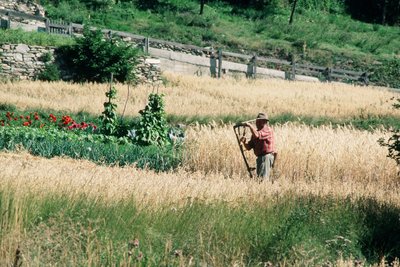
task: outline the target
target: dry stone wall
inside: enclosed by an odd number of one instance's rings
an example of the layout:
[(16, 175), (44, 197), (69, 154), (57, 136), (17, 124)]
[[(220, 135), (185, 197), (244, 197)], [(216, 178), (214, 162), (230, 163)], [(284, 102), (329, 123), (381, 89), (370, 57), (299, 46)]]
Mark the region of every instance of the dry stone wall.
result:
[[(31, 80), (44, 69), (47, 60), (45, 55), (49, 54), (53, 60), (55, 48), (51, 47), (34, 46), (23, 44), (4, 44), (0, 46), (0, 76), (7, 79), (22, 80)], [(140, 84), (147, 83), (153, 84), (154, 83), (159, 83), (162, 81), (160, 67), (160, 60), (146, 57), (143, 56), (138, 59), (138, 63), (134, 73), (137, 78), (137, 82)], [(48, 63), (52, 63), (51, 59)]]
[(45, 63), (43, 60), (43, 55), (47, 53), (54, 54), (54, 48), (52, 47), (33, 46), (22, 44), (3, 44), (0, 48), (0, 75), (10, 78), (17, 79), (33, 79), (35, 76), (37, 74), (44, 69)]
[(4, 9), (13, 10), (26, 13), (27, 14), (39, 16), (43, 17), (45, 16), (45, 12), (44, 8), (40, 5), (31, 0), (1, 0), (0, 3), (0, 9)]

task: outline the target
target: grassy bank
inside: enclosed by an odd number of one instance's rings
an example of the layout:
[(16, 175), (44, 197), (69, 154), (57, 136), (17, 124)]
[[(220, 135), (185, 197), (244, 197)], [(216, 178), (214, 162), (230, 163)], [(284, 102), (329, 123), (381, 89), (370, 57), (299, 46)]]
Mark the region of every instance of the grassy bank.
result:
[(70, 45), (76, 42), (73, 40), (75, 39), (59, 35), (51, 35), (46, 33), (34, 32), (26, 32), (20, 29), (16, 30), (8, 30), (0, 29), (0, 45), (6, 43), (17, 44), (21, 43), (29, 45), (52, 46), (56, 47), (64, 45)]
[(117, 265), (124, 266), (132, 265), (183, 266), (205, 264), (216, 266), (225, 266), (235, 264), (250, 266), (257, 266), (266, 262), (288, 266), (298, 265), (317, 266), (329, 263), (337, 264), (341, 259), (350, 263), (356, 260), (365, 263), (378, 263), (384, 258), (391, 261), (400, 256), (400, 248), (397, 241), (400, 236), (398, 220), (399, 208), (393, 205), (381, 204), (372, 199), (365, 199), (354, 202), (344, 199), (280, 195), (259, 204), (244, 202), (233, 206), (220, 201), (207, 206), (201, 202), (188, 200), (183, 206), (164, 206), (157, 209), (138, 209), (135, 203), (129, 200), (117, 203), (108, 203), (98, 199), (88, 199), (83, 195), (77, 195), (72, 199), (58, 195), (47, 194), (22, 196), (2, 188), (0, 195), (1, 227), (0, 234), (0, 253), (3, 265), (15, 261), (15, 251), (18, 246), (21, 254), (19, 260), (23, 264), (45, 266), (55, 264), (101, 266)]
[[(107, 4), (102, 8), (91, 8), (83, 1), (75, 1), (71, 3), (66, 1), (43, 1), (51, 18), (90, 24), (101, 27), (130, 32), (146, 36), (205, 47), (212, 46), (235, 52), (242, 52), (290, 60), (293, 54), (298, 62), (318, 64), (323, 66), (368, 71), (371, 75), (370, 80), (382, 86), (389, 85), (398, 88), (400, 85), (395, 71), (382, 68), (382, 64), (386, 65), (391, 64), (397, 68), (399, 63), (400, 31), (399, 27), (366, 23), (355, 20), (347, 13), (342, 1), (327, 1), (319, 6), (316, 1), (300, 2), (293, 23), (289, 25), (289, 21), (291, 6), (287, 3), (268, 2), (263, 8), (246, 8), (228, 4), (222, 1), (209, 1), (205, 6), (204, 14), (199, 16), (199, 6), (198, 1), (190, 0), (184, 1), (172, 0), (170, 1), (153, 1), (141, 4), (137, 2), (120, 2), (116, 4)], [(323, 7), (324, 4), (332, 7)]]

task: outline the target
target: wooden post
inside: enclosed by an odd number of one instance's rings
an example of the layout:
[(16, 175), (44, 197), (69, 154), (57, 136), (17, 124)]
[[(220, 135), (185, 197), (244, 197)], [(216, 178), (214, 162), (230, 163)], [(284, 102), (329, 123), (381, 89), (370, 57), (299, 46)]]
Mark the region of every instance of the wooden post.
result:
[(253, 78), (256, 78), (257, 70), (257, 57), (255, 53), (252, 59), (253, 63)]
[(246, 77), (249, 78), (255, 78), (256, 76), (256, 55), (254, 55), (250, 60), (248, 64), (247, 65), (247, 70)]
[(292, 60), (291, 64), (292, 68), (291, 71), (291, 75), (290, 80), (295, 80), (296, 75), (295, 71), (296, 73), (296, 65), (294, 55), (292, 55)]
[(369, 73), (365, 72), (360, 76), (361, 83), (362, 81), (364, 85), (367, 86), (368, 86), (369, 82), (368, 74)]
[(48, 19), (46, 19), (45, 24), (47, 34), (48, 33), (50, 33), (50, 20)]
[(72, 31), (73, 29), (71, 21), (68, 26), (68, 35), (72, 36), (73, 32)]
[(222, 50), (220, 47), (218, 50), (218, 78), (221, 78), (222, 64)]
[(211, 77), (216, 78), (216, 72), (217, 74), (216, 65), (217, 65), (216, 60), (215, 54), (213, 49), (212, 48), (210, 55), (210, 73)]
[(323, 74), (327, 82), (331, 82), (332, 78), (331, 76), (332, 72), (331, 68), (327, 67), (324, 71)]
[(7, 27), (9, 27), (6, 29), (11, 29), (11, 19), (12, 17), (10, 13), (6, 14), (8, 15), (8, 23)]
[(144, 53), (146, 53), (146, 55), (149, 51), (149, 38), (147, 37), (145, 37), (144, 42), (144, 46), (143, 50), (144, 48)]

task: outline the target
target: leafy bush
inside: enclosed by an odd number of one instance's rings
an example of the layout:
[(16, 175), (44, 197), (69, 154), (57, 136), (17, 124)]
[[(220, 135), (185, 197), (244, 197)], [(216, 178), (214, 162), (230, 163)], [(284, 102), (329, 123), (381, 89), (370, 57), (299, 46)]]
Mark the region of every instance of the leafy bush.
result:
[(164, 145), (168, 143), (168, 127), (167, 122), (165, 116), (163, 94), (150, 94), (148, 99), (148, 103), (144, 110), (139, 111), (141, 117), (138, 123), (136, 131), (136, 135), (134, 138), (135, 141), (142, 145)]
[(117, 116), (116, 112), (117, 106), (113, 101), (115, 101), (116, 97), (116, 91), (115, 87), (111, 86), (110, 85), (110, 90), (106, 93), (106, 97), (108, 97), (108, 102), (104, 102), (104, 110), (101, 117), (102, 123), (102, 128), (101, 130), (103, 134), (110, 135), (114, 135), (117, 130), (118, 125), (116, 124), (118, 123)]
[(83, 38), (76, 38), (76, 45), (64, 47), (58, 50), (57, 54), (64, 62), (63, 69), (69, 70), (73, 80), (77, 82), (108, 82), (111, 73), (114, 73), (114, 78), (120, 82), (124, 82), (128, 80), (135, 79), (132, 72), (136, 64), (138, 50), (119, 39), (111, 36), (105, 39), (100, 30), (92, 31), (87, 26), (84, 30)]
[(398, 59), (392, 59), (391, 61), (387, 62), (386, 62), (378, 67), (373, 69), (373, 73), (370, 78), (371, 81), (378, 85), (384, 86), (388, 86), (396, 88), (400, 88), (400, 81), (399, 77), (400, 69), (400, 60)]
[[(382, 138), (378, 140), (381, 146), (386, 146), (388, 149), (388, 157), (389, 157), (395, 160), (398, 165), (400, 165), (400, 129), (395, 129), (393, 130), (392, 131), (393, 135), (386, 141)], [(395, 109), (400, 109), (400, 98), (398, 98), (397, 101), (398, 102), (393, 105)]]
[(36, 79), (43, 81), (57, 81), (61, 79), (61, 75), (60, 70), (59, 70), (57, 65), (53, 63), (47, 63), (46, 62), (45, 67), (36, 77)]

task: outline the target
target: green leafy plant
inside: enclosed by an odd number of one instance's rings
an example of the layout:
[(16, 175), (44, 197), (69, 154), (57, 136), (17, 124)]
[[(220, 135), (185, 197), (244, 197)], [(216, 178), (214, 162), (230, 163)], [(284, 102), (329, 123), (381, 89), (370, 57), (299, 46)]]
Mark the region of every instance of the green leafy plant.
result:
[(43, 81), (57, 81), (61, 79), (61, 75), (57, 65), (53, 63), (47, 63), (46, 62), (45, 67), (36, 77), (36, 79)]
[(110, 85), (110, 87), (109, 91), (104, 94), (108, 97), (108, 101), (104, 103), (104, 110), (101, 117), (102, 125), (101, 132), (106, 135), (113, 135), (116, 133), (118, 126), (118, 120), (116, 112), (117, 106), (118, 105), (113, 102), (115, 101), (117, 92), (114, 86)]
[[(378, 141), (381, 146), (384, 146), (388, 148), (388, 154), (387, 156), (395, 160), (398, 165), (400, 165), (400, 131), (399, 129), (395, 129), (391, 131), (393, 135), (392, 135), (386, 142), (384, 138), (380, 138)], [(397, 98), (397, 103), (393, 104), (393, 108), (400, 109), (400, 98)]]
[(57, 55), (64, 60), (62, 69), (68, 70), (72, 79), (77, 82), (107, 82), (109, 78), (109, 74), (113, 72), (115, 80), (122, 82), (135, 79), (132, 72), (136, 64), (138, 50), (120, 39), (109, 35), (105, 38), (104, 34), (99, 30), (94, 31), (85, 26), (83, 38), (76, 38), (76, 45), (63, 47), (57, 51)]
[(142, 145), (164, 145), (168, 143), (168, 125), (165, 116), (163, 94), (155, 94), (153, 93), (149, 95), (147, 107), (139, 112), (141, 116), (140, 120), (137, 126), (135, 141)]

